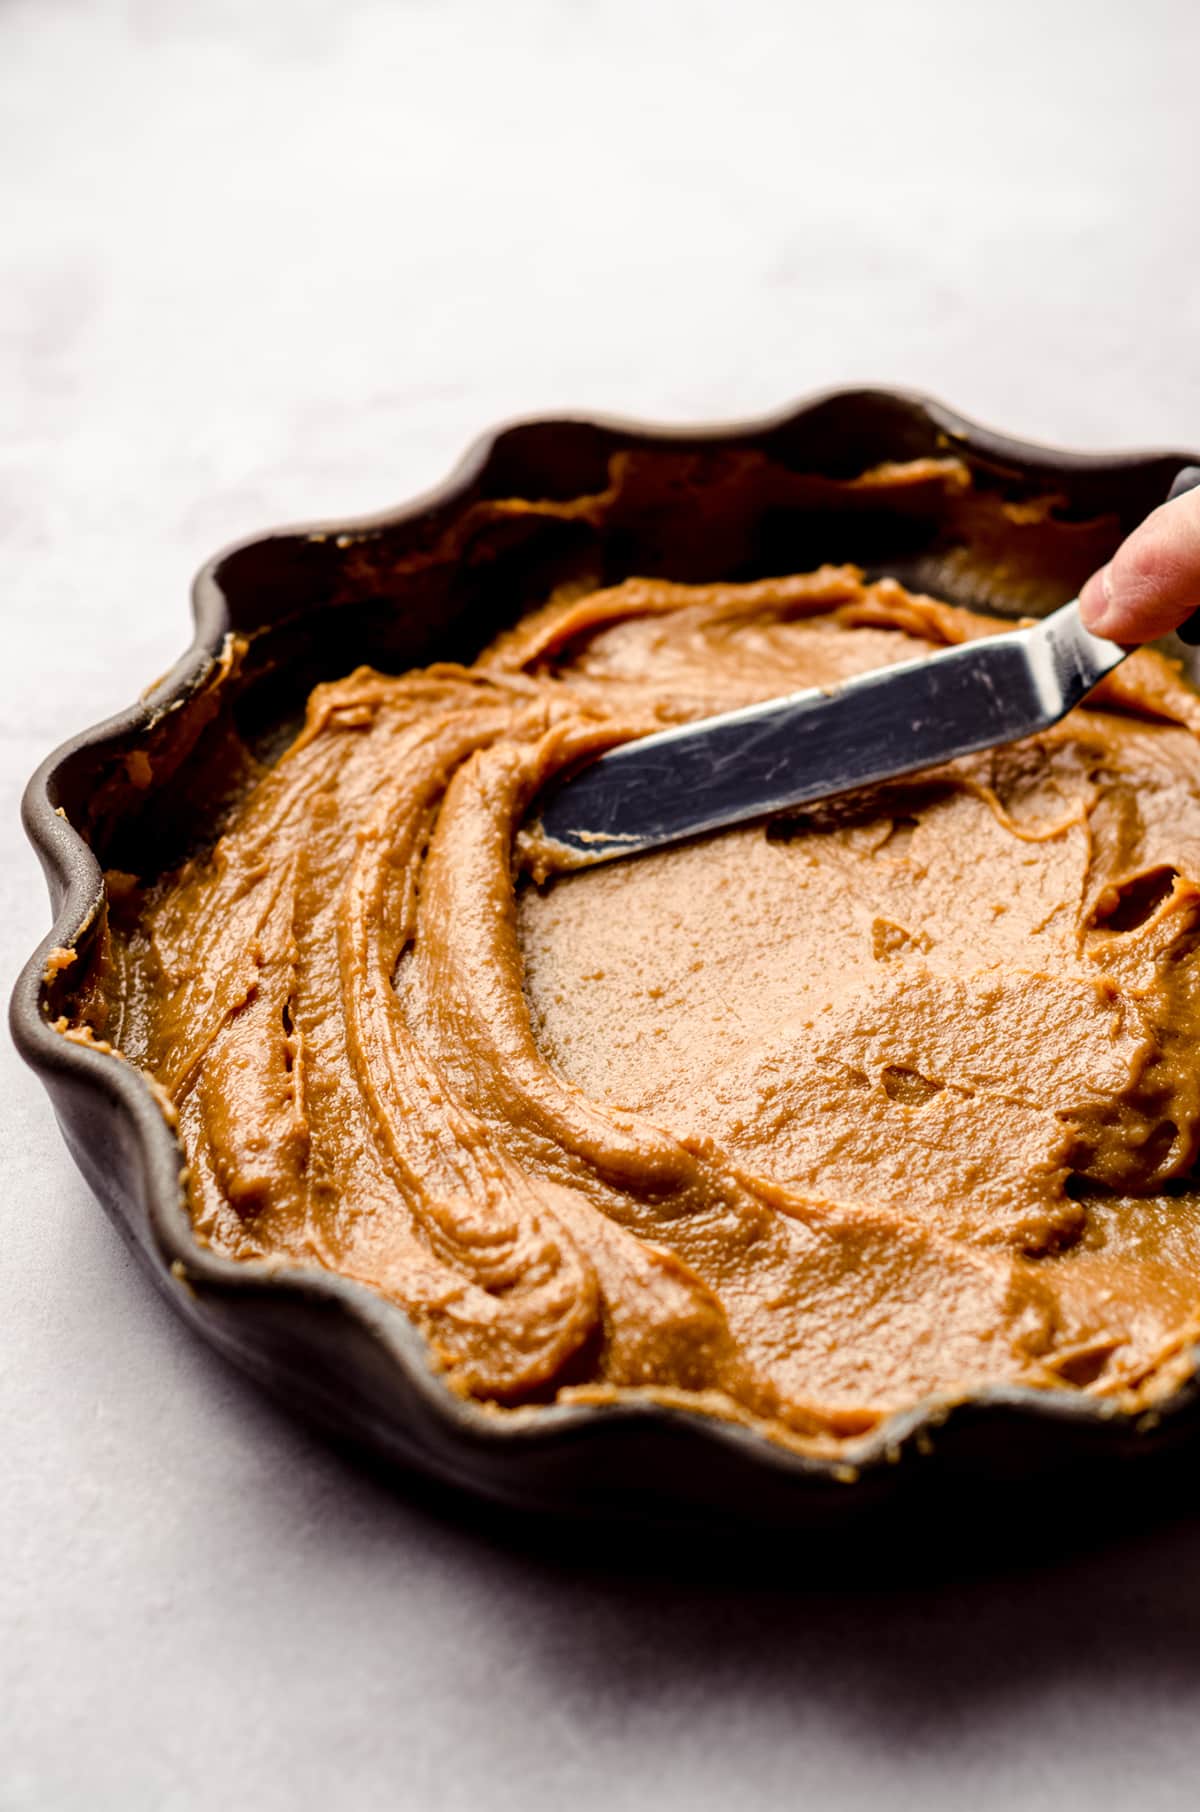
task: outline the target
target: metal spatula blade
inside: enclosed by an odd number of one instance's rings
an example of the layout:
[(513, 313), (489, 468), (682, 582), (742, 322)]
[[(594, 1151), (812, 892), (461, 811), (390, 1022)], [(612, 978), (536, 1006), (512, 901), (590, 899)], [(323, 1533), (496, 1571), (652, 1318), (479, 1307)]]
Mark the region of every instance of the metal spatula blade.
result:
[(1131, 651), (1087, 631), (1073, 601), (1040, 623), (859, 676), (827, 689), (809, 690), (639, 739), (599, 758), (545, 797), (539, 813), (542, 833), (589, 862), (612, 860), (896, 778), (1048, 728), (1072, 708)]
[[(548, 793), (539, 806), (541, 831), (585, 863), (612, 860), (908, 775), (976, 751), (1021, 739), (1055, 724), (1132, 651), (1086, 630), (1074, 600), (1041, 622), (854, 678), (831, 688), (805, 691), (640, 739), (606, 754)], [(1169, 497), (1200, 487), (1200, 466), (1179, 471)], [(1199, 610), (1179, 632), (1188, 641), (1200, 640)]]

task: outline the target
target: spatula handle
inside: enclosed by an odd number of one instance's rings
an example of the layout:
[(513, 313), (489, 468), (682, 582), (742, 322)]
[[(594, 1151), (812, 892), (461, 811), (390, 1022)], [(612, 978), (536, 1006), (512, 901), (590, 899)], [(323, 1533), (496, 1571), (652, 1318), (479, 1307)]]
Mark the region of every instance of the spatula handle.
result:
[[(1169, 491), (1168, 500), (1173, 500), (1200, 485), (1200, 466), (1189, 466), (1182, 469), (1177, 475)], [(1180, 639), (1188, 645), (1200, 645), (1200, 608), (1197, 608), (1176, 631)]]

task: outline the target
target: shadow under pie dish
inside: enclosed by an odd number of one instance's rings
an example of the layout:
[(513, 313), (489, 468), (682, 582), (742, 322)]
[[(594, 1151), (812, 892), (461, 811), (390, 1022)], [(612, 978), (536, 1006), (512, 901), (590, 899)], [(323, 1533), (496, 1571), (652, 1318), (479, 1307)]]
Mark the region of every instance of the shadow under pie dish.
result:
[(672, 1501), (781, 1520), (836, 1514), (943, 1469), (1007, 1473), (1171, 1443), (1192, 1420), (1200, 1199), (1193, 1194), (1192, 937), (1200, 862), (1200, 701), (1155, 655), (1136, 656), (1103, 700), (1055, 735), (850, 803), (586, 874), (560, 875), (520, 825), (541, 784), (564, 765), (625, 737), (932, 648), (1061, 603), (1164, 493), (1183, 456), (1083, 460), (1003, 441), (917, 399), (876, 392), (831, 395), (768, 425), (679, 435), (576, 422), (524, 424), (484, 444), (435, 498), (374, 521), (290, 532), (233, 548), (199, 576), (194, 649), (142, 706), (59, 751), (30, 786), (28, 816), (60, 917), (13, 1001), (16, 1037), (48, 1082), (71, 1150), (177, 1303), (215, 1342), (294, 1404), (378, 1452), (522, 1504), (624, 1511)]

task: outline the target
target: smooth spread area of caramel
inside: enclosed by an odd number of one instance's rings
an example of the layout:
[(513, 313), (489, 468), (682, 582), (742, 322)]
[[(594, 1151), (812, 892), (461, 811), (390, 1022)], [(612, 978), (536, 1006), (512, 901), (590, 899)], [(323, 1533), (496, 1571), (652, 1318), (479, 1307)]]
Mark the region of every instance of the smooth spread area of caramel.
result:
[(1140, 1406), (1179, 1377), (1200, 1323), (1200, 1198), (1188, 1182), (1200, 1139), (1200, 701), (1155, 654), (1137, 654), (1096, 699), (1051, 733), (861, 798), (611, 866), (566, 874), (521, 824), (539, 786), (566, 764), (648, 730), (889, 663), (1005, 626), (830, 567), (807, 577), (696, 587), (646, 580), (551, 602), (477, 660), (389, 677), (365, 669), (313, 693), (303, 734), (247, 794), (214, 851), (125, 902), (109, 933), (106, 1035), (154, 1076), (178, 1110), (197, 1234), (236, 1259), (270, 1256), (356, 1278), (409, 1311), (451, 1387), (495, 1406), (647, 1393), (767, 1427), (777, 1438), (823, 1451), (933, 1391), (956, 1398), (995, 1381), (1095, 1393)]

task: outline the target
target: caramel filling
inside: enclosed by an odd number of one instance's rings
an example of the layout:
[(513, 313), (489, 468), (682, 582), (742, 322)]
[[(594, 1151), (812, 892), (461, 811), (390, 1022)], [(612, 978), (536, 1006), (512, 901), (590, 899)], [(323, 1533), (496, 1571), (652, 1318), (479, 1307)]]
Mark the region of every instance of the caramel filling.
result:
[(109, 932), (110, 1036), (153, 1075), (178, 1110), (197, 1234), (222, 1253), (329, 1268), (401, 1304), (422, 1330), (449, 1386), (498, 1407), (643, 1393), (764, 1426), (778, 1439), (824, 1451), (933, 1391), (957, 1398), (996, 1381), (1150, 1401), (1180, 1377), (1200, 1319), (1200, 1198), (1189, 1182), (1200, 1136), (1200, 702), (1159, 657), (1144, 652), (1052, 733), (844, 802), (611, 866), (568, 873), (520, 827), (539, 787), (566, 764), (638, 734), (899, 660), (1003, 625), (829, 568), (743, 586), (641, 581), (550, 602), (467, 667), (446, 664), (392, 678), (364, 669), (314, 692), (300, 738), (246, 794), (215, 850), (129, 899)]

